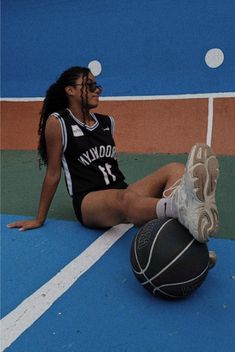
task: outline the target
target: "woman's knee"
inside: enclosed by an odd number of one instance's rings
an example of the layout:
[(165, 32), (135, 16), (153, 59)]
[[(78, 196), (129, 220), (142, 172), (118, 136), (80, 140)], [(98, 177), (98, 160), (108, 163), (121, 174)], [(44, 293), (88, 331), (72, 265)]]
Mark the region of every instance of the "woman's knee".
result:
[(83, 221), (86, 226), (93, 227), (106, 227), (113, 226), (120, 223), (128, 222), (126, 214), (130, 212), (133, 195), (129, 194), (134, 192), (128, 192), (125, 190), (106, 190), (104, 191), (92, 192), (85, 197), (82, 203), (81, 209), (82, 213)]
[(167, 164), (169, 171), (170, 174), (179, 173), (183, 173), (185, 168), (185, 165), (183, 163), (175, 162), (171, 162), (173, 163), (169, 163), (168, 166)]

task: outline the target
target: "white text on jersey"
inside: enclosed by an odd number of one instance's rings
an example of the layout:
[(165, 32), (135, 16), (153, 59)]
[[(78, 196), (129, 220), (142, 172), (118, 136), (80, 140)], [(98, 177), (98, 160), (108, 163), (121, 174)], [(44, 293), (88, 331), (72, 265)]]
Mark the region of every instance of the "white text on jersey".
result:
[(94, 160), (105, 158), (110, 158), (117, 159), (115, 146), (107, 145), (106, 146), (102, 145), (98, 147), (91, 148), (81, 155), (78, 159), (83, 165), (87, 166), (91, 164)]

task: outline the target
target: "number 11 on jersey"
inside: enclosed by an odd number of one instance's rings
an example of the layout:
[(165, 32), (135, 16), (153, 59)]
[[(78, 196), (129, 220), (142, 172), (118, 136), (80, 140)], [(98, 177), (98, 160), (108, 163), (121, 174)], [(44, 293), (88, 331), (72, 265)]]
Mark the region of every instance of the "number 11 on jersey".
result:
[(110, 179), (113, 179), (111, 180), (116, 181), (116, 176), (112, 174), (111, 169), (112, 166), (109, 164), (107, 163), (106, 162), (104, 167), (100, 165), (98, 166), (103, 175), (104, 179), (106, 185), (109, 185), (110, 183)]

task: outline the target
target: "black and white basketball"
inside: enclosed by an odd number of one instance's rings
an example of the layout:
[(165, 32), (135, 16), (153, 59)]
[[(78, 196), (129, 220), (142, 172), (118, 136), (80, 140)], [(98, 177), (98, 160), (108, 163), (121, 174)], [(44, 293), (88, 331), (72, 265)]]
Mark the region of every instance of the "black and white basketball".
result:
[(130, 258), (133, 272), (141, 285), (156, 296), (173, 299), (179, 298), (183, 298), (191, 294), (202, 284), (206, 277), (209, 269), (209, 252), (206, 243), (200, 243), (192, 237), (188, 230), (175, 219), (168, 218), (158, 219), (147, 222), (137, 233), (132, 242), (130, 254)]

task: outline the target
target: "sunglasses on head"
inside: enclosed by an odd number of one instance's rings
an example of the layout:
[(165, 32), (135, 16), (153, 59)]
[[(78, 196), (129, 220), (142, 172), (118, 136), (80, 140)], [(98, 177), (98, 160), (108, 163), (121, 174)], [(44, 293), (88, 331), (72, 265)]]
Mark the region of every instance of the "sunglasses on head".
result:
[[(95, 82), (89, 82), (91, 83), (87, 83), (85, 84), (88, 88), (90, 92), (95, 92), (96, 89), (99, 89), (101, 92), (103, 89), (101, 85), (97, 85), (97, 83)], [(73, 86), (82, 86), (83, 84), (73, 84)]]

